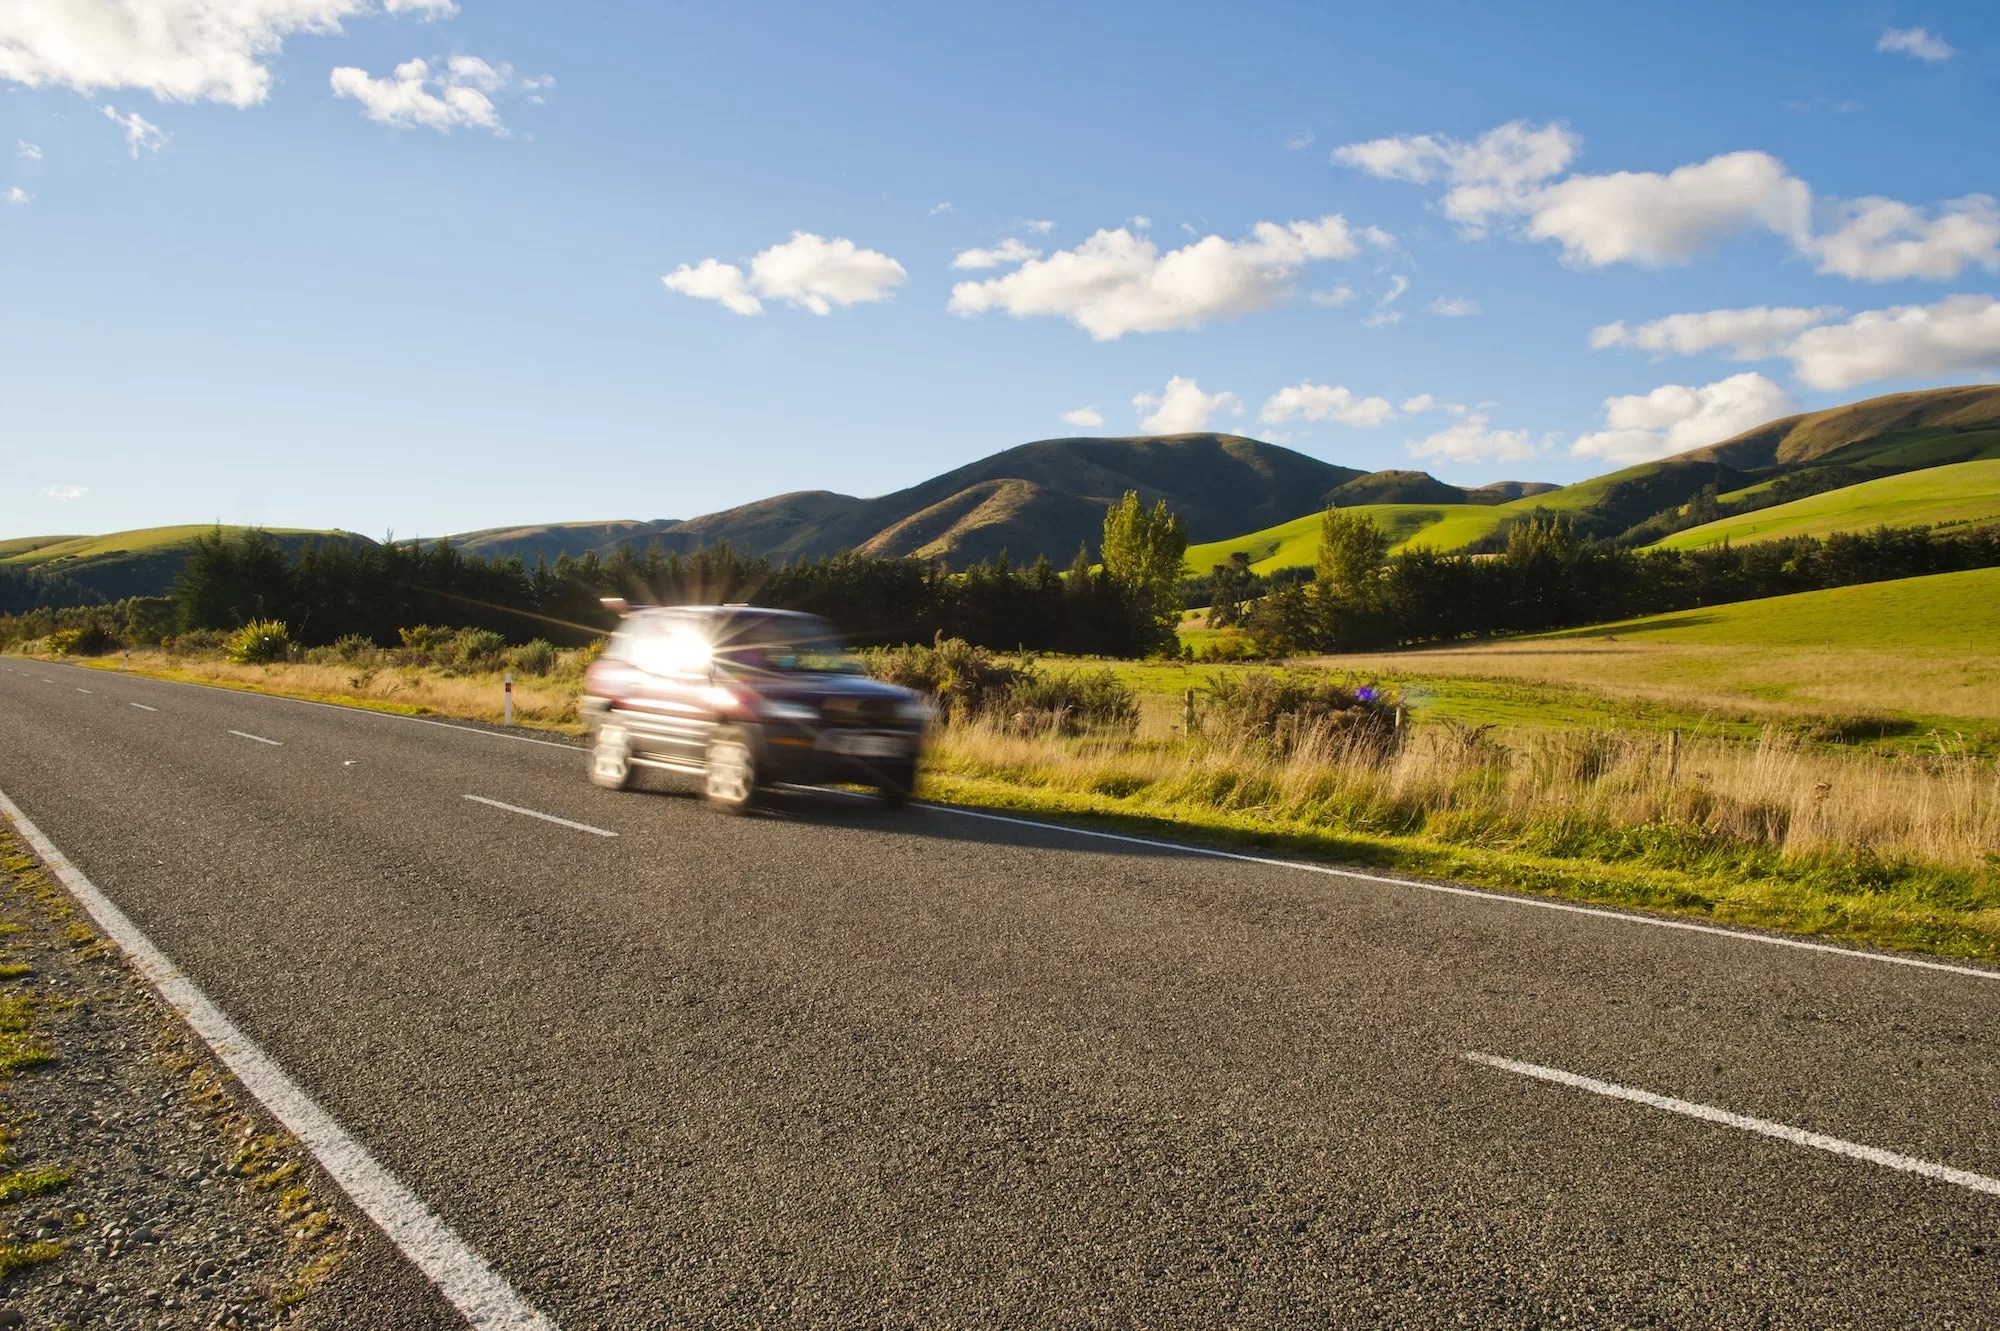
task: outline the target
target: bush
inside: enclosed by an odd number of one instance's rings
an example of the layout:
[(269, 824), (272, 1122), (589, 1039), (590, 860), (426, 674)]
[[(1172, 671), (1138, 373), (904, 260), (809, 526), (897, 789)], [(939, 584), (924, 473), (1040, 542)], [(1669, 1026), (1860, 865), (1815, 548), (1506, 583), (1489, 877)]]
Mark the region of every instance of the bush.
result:
[(1398, 702), (1393, 694), (1370, 685), (1355, 686), (1319, 671), (1266, 672), (1250, 671), (1237, 677), (1221, 676), (1210, 678), (1204, 728), (1215, 738), (1244, 740), (1265, 744), (1281, 755), (1308, 745), (1331, 744), (1382, 758), (1395, 751), (1402, 737), (1397, 722)]
[(862, 652), (863, 663), (873, 677), (927, 694), (947, 723), (964, 723), (1004, 699), (1009, 689), (1025, 672), (999, 661), (987, 649), (971, 645), (963, 639), (945, 639), (940, 635), (930, 647), (915, 645)]
[(162, 647), (176, 655), (195, 656), (216, 654), (224, 651), (230, 636), (221, 630), (204, 629), (186, 632), (162, 640)]
[(353, 664), (374, 660), (380, 651), (372, 640), (361, 634), (348, 634), (337, 639), (329, 648), (335, 660), (345, 664)]
[(544, 639), (537, 638), (507, 653), (508, 665), (527, 675), (546, 676), (554, 672), (558, 659), (558, 653), (553, 644)]
[(497, 669), (501, 664), (506, 647), (506, 640), (501, 634), (488, 630), (462, 627), (451, 636), (436, 655), (438, 663), (455, 669)]
[(1136, 727), (1139, 715), (1135, 693), (1110, 668), (1046, 675), (1024, 668), (1007, 687), (1002, 702), (1010, 728), (1071, 734), (1095, 727), (1113, 727), (1128, 730)]
[(264, 664), (284, 660), (290, 655), (293, 646), (283, 621), (253, 620), (228, 635), (223, 651), (228, 660), (241, 664)]
[(54, 654), (65, 656), (99, 656), (114, 650), (119, 646), (117, 639), (99, 625), (93, 623), (82, 627), (57, 630), (47, 636), (46, 643), (47, 649)]
[(1195, 650), (1195, 659), (1213, 661), (1236, 661), (1254, 659), (1257, 655), (1256, 645), (1249, 635), (1232, 626), (1218, 630)]

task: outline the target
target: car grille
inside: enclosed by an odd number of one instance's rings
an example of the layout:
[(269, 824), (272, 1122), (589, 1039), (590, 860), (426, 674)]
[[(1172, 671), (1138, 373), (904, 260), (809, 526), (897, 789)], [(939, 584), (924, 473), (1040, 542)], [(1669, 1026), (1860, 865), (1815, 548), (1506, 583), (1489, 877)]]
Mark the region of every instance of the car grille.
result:
[(876, 727), (892, 726), (898, 724), (897, 705), (893, 700), (846, 698), (832, 698), (823, 703), (823, 714), (828, 725), (839, 726)]

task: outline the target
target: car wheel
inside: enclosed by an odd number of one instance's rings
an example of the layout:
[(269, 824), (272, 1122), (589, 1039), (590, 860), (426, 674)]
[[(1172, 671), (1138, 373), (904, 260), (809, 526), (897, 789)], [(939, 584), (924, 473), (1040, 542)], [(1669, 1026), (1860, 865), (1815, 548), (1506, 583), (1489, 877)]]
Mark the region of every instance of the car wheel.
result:
[(712, 805), (726, 812), (739, 814), (749, 812), (756, 803), (758, 776), (756, 758), (746, 737), (738, 731), (722, 730), (712, 738), (707, 749), (703, 790), (705, 799)]
[(628, 788), (632, 781), (633, 769), (629, 737), (623, 727), (611, 724), (599, 726), (589, 757), (589, 774), (593, 783), (606, 789), (619, 790)]
[(916, 777), (916, 770), (913, 764), (886, 767), (879, 774), (875, 784), (879, 799), (884, 806), (891, 809), (899, 809), (906, 805), (913, 795)]

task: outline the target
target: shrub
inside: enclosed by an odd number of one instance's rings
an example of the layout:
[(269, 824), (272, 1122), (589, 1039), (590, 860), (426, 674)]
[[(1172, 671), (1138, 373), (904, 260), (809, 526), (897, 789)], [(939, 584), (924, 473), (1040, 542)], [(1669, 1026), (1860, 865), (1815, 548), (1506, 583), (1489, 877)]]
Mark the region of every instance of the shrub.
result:
[(399, 628), (398, 633), (401, 650), (402, 663), (419, 665), (430, 664), (433, 656), (443, 649), (452, 635), (452, 631), (442, 627), (421, 624), (413, 627)]
[(291, 654), (292, 644), (285, 623), (281, 621), (253, 620), (228, 635), (223, 651), (228, 660), (242, 664), (263, 664), (283, 660)]
[(493, 669), (499, 667), (506, 648), (505, 638), (499, 633), (477, 628), (462, 628), (453, 633), (436, 654), (437, 663), (459, 669)]
[(337, 639), (331, 646), (330, 650), (337, 661), (346, 664), (353, 664), (373, 660), (377, 657), (379, 650), (371, 639), (361, 634), (348, 634)]
[(537, 638), (507, 653), (508, 665), (525, 674), (540, 676), (550, 675), (554, 671), (558, 661), (558, 653), (553, 644), (544, 639)]
[(990, 651), (959, 639), (944, 639), (940, 633), (931, 646), (916, 645), (877, 649), (861, 654), (868, 672), (876, 678), (925, 693), (933, 699), (941, 716), (950, 724), (971, 720), (1003, 697), (1024, 671), (997, 660)]
[(189, 631), (161, 641), (163, 648), (177, 655), (195, 656), (215, 654), (224, 651), (230, 636), (222, 630), (202, 629)]
[(81, 627), (58, 630), (48, 635), (46, 641), (47, 649), (57, 655), (70, 656), (97, 656), (110, 652), (119, 646), (118, 640), (100, 626), (94, 623)]
[(1233, 661), (1253, 659), (1257, 656), (1256, 645), (1249, 635), (1232, 626), (1218, 630), (1195, 650), (1196, 659), (1215, 661)]
[(1320, 671), (1293, 671), (1282, 674), (1253, 670), (1236, 677), (1218, 676), (1209, 681), (1205, 728), (1214, 737), (1260, 743), (1283, 755), (1309, 745), (1338, 745), (1349, 751), (1379, 758), (1394, 752), (1402, 737), (1395, 720), (1399, 704), (1393, 694), (1370, 685), (1353, 685)]
[(1002, 702), (1010, 728), (1072, 734), (1097, 726), (1130, 730), (1136, 726), (1139, 714), (1136, 696), (1111, 668), (1044, 675), (1029, 668), (1021, 670), (1006, 688)]

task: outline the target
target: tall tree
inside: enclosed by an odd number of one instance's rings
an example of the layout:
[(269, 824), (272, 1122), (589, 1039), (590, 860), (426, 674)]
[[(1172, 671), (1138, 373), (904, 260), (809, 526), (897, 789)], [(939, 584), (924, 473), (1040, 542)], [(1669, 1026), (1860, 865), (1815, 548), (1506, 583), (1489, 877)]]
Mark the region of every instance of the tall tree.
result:
[(1323, 514), (1316, 567), (1316, 580), (1327, 594), (1348, 605), (1359, 605), (1368, 601), (1372, 577), (1385, 562), (1389, 541), (1370, 514), (1330, 507)]
[(1121, 502), (1108, 507), (1104, 525), (1100, 560), (1109, 577), (1129, 591), (1140, 624), (1158, 643), (1172, 641), (1181, 608), (1178, 593), (1187, 546), (1186, 528), (1161, 499), (1150, 511), (1144, 508), (1136, 491), (1128, 491)]

